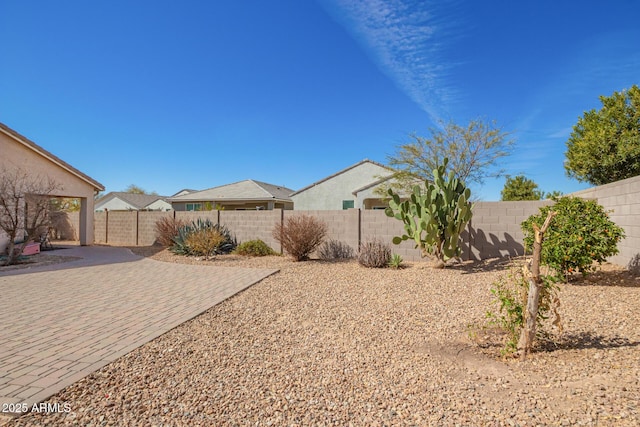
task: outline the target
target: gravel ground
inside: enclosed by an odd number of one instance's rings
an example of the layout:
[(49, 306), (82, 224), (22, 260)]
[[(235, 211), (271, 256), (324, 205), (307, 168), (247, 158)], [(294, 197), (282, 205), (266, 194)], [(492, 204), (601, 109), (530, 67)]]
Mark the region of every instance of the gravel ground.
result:
[[(47, 403), (69, 404), (72, 412), (59, 414), (28, 414), (10, 421), (10, 425), (96, 425), (139, 426), (150, 425), (221, 426), (318, 425), (322, 426), (461, 425), (600, 425), (633, 426), (640, 424), (640, 279), (610, 268), (588, 280), (560, 286), (564, 332), (554, 345), (535, 353), (524, 362), (500, 357), (497, 334), (481, 329), (492, 300), (490, 284), (505, 273), (503, 261), (468, 263), (443, 270), (428, 269), (423, 263), (407, 263), (404, 269), (367, 269), (354, 262), (293, 262), (283, 257), (246, 258), (228, 255), (209, 262), (179, 257), (149, 247), (137, 250), (162, 261), (281, 268), (279, 272), (136, 350), (53, 396)], [(478, 340), (470, 340), (470, 331), (478, 332)]]

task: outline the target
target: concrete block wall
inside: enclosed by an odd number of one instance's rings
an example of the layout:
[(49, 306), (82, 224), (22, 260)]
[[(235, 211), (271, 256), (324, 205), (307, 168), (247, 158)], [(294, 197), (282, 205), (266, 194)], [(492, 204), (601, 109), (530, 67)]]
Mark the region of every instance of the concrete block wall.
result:
[(94, 212), (94, 240), (96, 244), (107, 244), (107, 222), (106, 218), (107, 216), (107, 212)]
[(349, 209), (347, 210), (323, 210), (293, 211), (289, 210), (283, 211), (283, 221), (286, 223), (287, 218), (300, 215), (307, 215), (312, 216), (326, 223), (328, 228), (326, 239), (327, 241), (331, 239), (343, 242), (357, 251), (359, 244), (359, 209)]
[(110, 211), (106, 213), (107, 221), (107, 230), (106, 243), (110, 245), (121, 246), (135, 246), (137, 243), (138, 215), (139, 211)]
[[(151, 245), (155, 239), (154, 223), (162, 215), (171, 215), (188, 222), (201, 218), (208, 218), (215, 223), (227, 225), (240, 242), (260, 238), (278, 252), (282, 249), (272, 236), (273, 227), (279, 221), (300, 214), (312, 215), (327, 223), (329, 229), (327, 238), (342, 241), (357, 250), (360, 242), (376, 239), (390, 244), (393, 252), (398, 254), (408, 261), (421, 260), (420, 253), (409, 240), (397, 245), (391, 243), (392, 238), (403, 234), (403, 226), (400, 221), (388, 217), (380, 210), (293, 211), (276, 209), (272, 211), (215, 211), (193, 212), (95, 212), (95, 242), (115, 245)], [(539, 213), (539, 207), (553, 203), (549, 201), (477, 202), (474, 206), (473, 217), (462, 237), (463, 259), (481, 259), (524, 254), (523, 237), (520, 224), (531, 215)], [(612, 220), (625, 230), (626, 237), (619, 245), (620, 254), (611, 258), (611, 262), (627, 266), (632, 259), (640, 254), (640, 176), (571, 194), (579, 197), (595, 199), (609, 211)]]
[(392, 239), (396, 236), (400, 236), (404, 234), (404, 227), (402, 222), (394, 218), (386, 216), (383, 210), (361, 210), (361, 238), (362, 242), (377, 240), (387, 244), (391, 247), (391, 252), (397, 254), (407, 261), (418, 261), (422, 259), (420, 250), (416, 248), (413, 240), (407, 240), (402, 242), (398, 245), (393, 244)]
[(515, 256), (524, 254), (523, 240), (524, 236), (520, 224), (530, 216), (539, 213), (539, 208), (553, 203), (549, 201), (516, 201), (514, 202), (478, 202), (474, 204), (472, 218), (465, 233), (461, 236), (463, 241), (463, 259), (477, 260), (496, 257)]
[(631, 178), (573, 193), (570, 195), (587, 199), (594, 199), (607, 210), (610, 211), (609, 215), (612, 221), (623, 228), (626, 236), (618, 245), (619, 254), (610, 258), (609, 261), (616, 264), (627, 266), (633, 258), (640, 255), (640, 176)]
[(80, 211), (70, 212), (66, 213), (68, 222), (70, 226), (69, 235), (67, 236), (63, 236), (64, 239), (73, 240), (79, 239), (80, 221)]
[(257, 211), (220, 211), (220, 224), (226, 226), (235, 236), (238, 243), (259, 239), (263, 241), (276, 252), (281, 252), (280, 244), (272, 237), (272, 231), (276, 224), (281, 222), (281, 209)]
[(160, 211), (150, 211), (148, 212), (139, 212), (138, 219), (137, 245), (142, 246), (149, 246), (157, 242), (156, 222), (162, 218), (167, 217), (173, 219), (173, 211), (164, 212)]
[(174, 211), (175, 218), (181, 220), (186, 223), (190, 223), (195, 221), (199, 218), (203, 220), (208, 219), (214, 223), (218, 223), (219, 218), (218, 216), (219, 211), (215, 210), (210, 211)]

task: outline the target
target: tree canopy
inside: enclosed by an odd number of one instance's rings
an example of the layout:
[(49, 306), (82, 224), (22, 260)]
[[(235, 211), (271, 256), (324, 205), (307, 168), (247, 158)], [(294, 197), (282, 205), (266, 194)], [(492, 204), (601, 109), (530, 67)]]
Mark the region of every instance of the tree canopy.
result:
[(541, 200), (544, 196), (544, 192), (538, 189), (538, 185), (532, 180), (527, 178), (523, 175), (519, 175), (515, 177), (506, 176), (507, 178), (503, 189), (501, 192), (501, 200), (504, 201), (533, 200)]
[(565, 167), (568, 176), (583, 182), (588, 182), (594, 185), (601, 185), (627, 178), (640, 175), (640, 88), (635, 84), (630, 89), (619, 92), (615, 92), (609, 97), (601, 96), (600, 100), (603, 106), (599, 111), (593, 109), (584, 113), (574, 127), (567, 144)]
[(504, 171), (495, 169), (499, 159), (509, 155), (514, 141), (510, 138), (510, 134), (504, 131), (493, 122), (488, 122), (481, 119), (470, 120), (466, 126), (461, 126), (452, 122), (442, 124), (441, 128), (429, 128), (431, 136), (426, 138), (415, 134), (410, 135), (410, 142), (397, 146), (395, 154), (388, 156), (388, 165), (397, 170), (393, 176), (395, 182), (393, 188), (409, 190), (417, 182), (422, 182), (432, 179), (433, 171), (445, 164), (444, 159), (449, 158), (446, 174), (453, 170), (455, 177), (466, 183), (482, 183), (485, 178), (501, 176)]
[(126, 193), (137, 194), (144, 194), (157, 195), (156, 191), (148, 192), (139, 186), (138, 186), (134, 184), (130, 184), (125, 190)]

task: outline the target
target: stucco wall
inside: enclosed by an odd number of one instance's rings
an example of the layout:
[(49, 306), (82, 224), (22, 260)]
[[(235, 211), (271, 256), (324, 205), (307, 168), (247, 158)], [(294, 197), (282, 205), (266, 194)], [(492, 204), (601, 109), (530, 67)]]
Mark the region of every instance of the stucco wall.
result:
[(172, 210), (172, 208), (171, 204), (163, 200), (157, 200), (146, 207), (146, 209), (150, 210), (154, 210), (167, 211)]
[[(21, 169), (31, 174), (35, 180), (52, 179), (61, 187), (50, 194), (52, 196), (76, 198), (80, 198), (83, 205), (82, 210), (87, 213), (87, 225), (84, 229), (80, 239), (86, 244), (93, 244), (93, 234), (94, 186), (50, 160), (35, 152), (2, 131), (0, 131), (0, 170), (7, 171)], [(6, 236), (4, 240), (0, 238), (0, 251), (6, 247)]]
[(387, 176), (390, 174), (389, 170), (373, 163), (365, 162), (299, 193), (290, 197), (294, 203), (294, 210), (343, 210), (343, 200), (354, 200), (354, 208), (362, 208), (362, 201), (357, 199), (353, 192), (375, 181), (382, 176)]
[(51, 178), (61, 185), (61, 189), (52, 194), (53, 196), (81, 198), (85, 197), (90, 198), (93, 204), (94, 189), (90, 184), (43, 157), (37, 154), (32, 150), (17, 142), (0, 131), (0, 167), (4, 170), (20, 168), (26, 170), (35, 172), (35, 176), (47, 177)]

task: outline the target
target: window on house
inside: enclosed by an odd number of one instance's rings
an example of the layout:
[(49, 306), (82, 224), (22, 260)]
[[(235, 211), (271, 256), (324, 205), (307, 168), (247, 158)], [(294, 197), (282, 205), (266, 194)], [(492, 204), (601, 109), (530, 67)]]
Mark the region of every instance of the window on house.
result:
[(343, 210), (350, 209), (350, 208), (354, 208), (354, 200), (343, 200), (342, 205)]
[(187, 203), (186, 206), (186, 210), (189, 211), (201, 211), (202, 209), (202, 204), (200, 203)]

